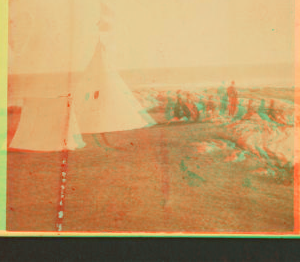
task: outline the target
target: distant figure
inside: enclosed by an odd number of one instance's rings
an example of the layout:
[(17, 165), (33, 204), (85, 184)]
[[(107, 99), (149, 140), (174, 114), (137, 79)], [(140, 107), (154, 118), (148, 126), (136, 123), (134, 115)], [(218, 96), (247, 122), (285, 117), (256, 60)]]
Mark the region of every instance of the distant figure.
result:
[(203, 118), (205, 118), (206, 112), (206, 105), (202, 99), (204, 97), (200, 96), (199, 99), (199, 100), (196, 104), (197, 109), (199, 114), (198, 119), (200, 118), (200, 120)]
[(180, 93), (180, 91), (178, 91), (177, 94), (177, 102), (174, 109), (174, 117), (180, 119), (184, 117), (188, 120), (190, 120), (191, 116), (191, 113), (188, 107), (184, 102)]
[(174, 102), (172, 97), (167, 97), (168, 101), (165, 109), (165, 117), (167, 121), (168, 119), (168, 121), (172, 119), (174, 117), (175, 103), (176, 102)]
[(253, 100), (251, 99), (249, 99), (248, 103), (247, 112), (244, 116), (243, 119), (245, 120), (249, 120), (251, 117), (252, 116), (255, 114), (255, 110), (253, 106)]
[(197, 121), (199, 118), (199, 112), (197, 107), (193, 101), (192, 98), (192, 96), (189, 92), (187, 95), (187, 100), (186, 105), (189, 110), (191, 117), (194, 121)]
[(226, 110), (228, 105), (228, 97), (227, 92), (226, 92), (224, 87), (222, 85), (218, 90), (218, 94), (220, 98), (220, 107), (219, 112), (221, 116), (225, 115)]
[(174, 108), (174, 117), (178, 118), (178, 119), (182, 118), (184, 114), (183, 115), (182, 105), (181, 107), (182, 103), (182, 98), (180, 92), (177, 92), (177, 101)]
[(276, 114), (274, 106), (274, 101), (275, 100), (271, 99), (269, 109), (268, 107), (267, 113), (270, 119), (273, 119), (271, 120), (276, 121)]
[(207, 101), (206, 111), (209, 116), (213, 116), (215, 111), (215, 105), (213, 101), (213, 97), (211, 94), (209, 97), (208, 103)]
[(268, 111), (265, 107), (265, 100), (263, 99), (262, 98), (261, 102), (258, 112), (258, 113), (261, 118), (262, 119), (271, 123), (271, 122), (275, 122), (268, 116)]
[(232, 120), (233, 121), (237, 121), (242, 120), (247, 113), (247, 111), (245, 107), (243, 105), (243, 99), (242, 99), (239, 101), (238, 110), (236, 114)]
[(232, 85), (228, 87), (227, 92), (229, 100), (229, 106), (228, 104), (229, 114), (230, 116), (234, 116), (236, 112), (237, 108), (238, 100), (237, 96), (237, 92), (234, 86), (236, 82), (232, 81), (231, 84)]

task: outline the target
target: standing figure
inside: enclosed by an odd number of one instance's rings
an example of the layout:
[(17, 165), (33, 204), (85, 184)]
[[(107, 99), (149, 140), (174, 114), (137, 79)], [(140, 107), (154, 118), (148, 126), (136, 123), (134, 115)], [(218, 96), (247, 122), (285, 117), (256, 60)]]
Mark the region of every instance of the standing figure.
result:
[(253, 100), (251, 99), (249, 99), (248, 102), (247, 112), (243, 117), (244, 120), (248, 120), (256, 113), (254, 108), (253, 105)]
[(207, 103), (206, 110), (208, 117), (210, 116), (211, 117), (214, 115), (215, 111), (215, 105), (213, 101), (213, 96), (211, 95), (210, 94), (209, 99)]
[(224, 87), (222, 85), (218, 90), (218, 94), (220, 99), (220, 103), (219, 114), (222, 116), (224, 116), (228, 105), (228, 96), (226, 91)]
[(184, 114), (183, 115), (182, 104), (182, 98), (180, 92), (181, 91), (177, 91), (177, 101), (174, 108), (174, 117), (179, 118), (177, 119), (181, 119), (182, 118)]
[(230, 116), (234, 116), (236, 112), (237, 108), (238, 100), (237, 96), (237, 92), (234, 86), (236, 82), (232, 81), (231, 84), (232, 85), (228, 87), (227, 91), (229, 102), (228, 108), (229, 110), (229, 114)]
[(190, 116), (192, 120), (197, 121), (199, 118), (199, 112), (197, 107), (193, 101), (192, 96), (189, 92), (187, 95), (187, 100), (186, 105), (190, 113)]
[(201, 119), (205, 118), (206, 112), (206, 105), (202, 98), (204, 97), (200, 96), (198, 102), (196, 104), (197, 109), (199, 114), (198, 119), (203, 120)]
[(175, 102), (174, 102), (172, 97), (167, 97), (168, 102), (167, 103), (165, 110), (165, 117), (167, 121), (171, 121), (169, 120), (173, 119), (174, 115), (175, 106)]

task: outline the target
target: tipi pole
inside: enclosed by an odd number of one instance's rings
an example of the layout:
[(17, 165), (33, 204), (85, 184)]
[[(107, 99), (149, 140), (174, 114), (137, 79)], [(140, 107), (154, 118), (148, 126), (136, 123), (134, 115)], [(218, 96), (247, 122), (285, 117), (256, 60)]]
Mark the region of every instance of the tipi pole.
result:
[(72, 37), (74, 29), (74, 0), (69, 0), (69, 6), (70, 14), (69, 12), (70, 28), (69, 51), (69, 55), (68, 64), (69, 62), (68, 71), (68, 78), (67, 89), (68, 97), (67, 101), (66, 118), (65, 124), (63, 128), (63, 147), (61, 161), (61, 172), (59, 192), (59, 200), (57, 212), (57, 220), (56, 227), (57, 231), (62, 231), (62, 228), (64, 216), (64, 208), (65, 198), (66, 186), (68, 170), (68, 136), (71, 111), (71, 103), (72, 103), (71, 99), (72, 75), (72, 71), (73, 53), (72, 55), (73, 49), (73, 37)]

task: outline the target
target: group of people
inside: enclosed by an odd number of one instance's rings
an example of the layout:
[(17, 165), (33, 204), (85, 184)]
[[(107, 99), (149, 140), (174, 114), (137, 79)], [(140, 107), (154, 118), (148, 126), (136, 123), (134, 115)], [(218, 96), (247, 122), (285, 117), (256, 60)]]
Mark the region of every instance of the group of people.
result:
[(238, 99), (238, 93), (235, 87), (235, 83), (233, 80), (230, 85), (227, 90), (223, 87), (218, 88), (218, 99), (214, 99), (214, 95), (209, 95), (207, 99), (202, 96), (194, 99), (190, 93), (188, 93), (184, 96), (180, 90), (176, 93), (176, 99), (168, 97), (168, 102), (165, 111), (165, 116), (168, 121), (178, 120), (187, 121), (203, 121), (211, 119), (218, 115), (220, 116), (232, 118), (232, 121), (241, 120), (249, 120), (256, 113), (261, 119), (281, 125), (287, 122), (282, 110), (275, 108), (275, 102), (272, 98), (268, 107), (266, 107), (264, 98), (261, 101), (260, 105), (256, 110), (254, 107), (253, 100), (249, 98), (247, 106), (243, 106), (244, 100), (242, 99)]
[[(207, 101), (204, 101), (203, 97), (200, 97), (198, 102), (193, 101), (189, 92), (186, 96), (186, 99), (183, 99), (181, 92), (177, 90), (177, 98), (175, 104), (172, 99), (168, 99), (168, 104), (166, 108), (166, 116), (169, 121), (172, 117), (176, 119), (184, 119), (192, 121), (198, 121), (200, 117), (203, 118), (209, 117), (214, 115), (217, 107), (214, 100), (212, 95), (210, 95)], [(231, 85), (227, 88), (227, 92), (221, 92), (220, 95), (221, 104), (220, 107), (220, 115), (225, 114), (228, 109), (228, 115), (233, 117), (236, 114), (238, 105), (238, 95), (236, 90), (234, 81), (232, 81)]]

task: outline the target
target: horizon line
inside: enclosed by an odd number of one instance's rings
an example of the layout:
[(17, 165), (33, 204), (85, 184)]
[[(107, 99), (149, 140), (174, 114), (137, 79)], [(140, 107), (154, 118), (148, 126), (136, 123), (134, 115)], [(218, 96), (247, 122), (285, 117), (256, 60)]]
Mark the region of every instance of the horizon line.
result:
[[(242, 66), (243, 67), (252, 67), (250, 66), (259, 67), (264, 66), (268, 67), (273, 66), (296, 66), (296, 63), (288, 62), (280, 62), (276, 63), (253, 63), (255, 64), (250, 63), (240, 64), (241, 63), (223, 64), (212, 64), (202, 65), (180, 66), (168, 66), (164, 67), (160, 66), (154, 67), (116, 67), (115, 70), (118, 71), (143, 70), (147, 70), (176, 69), (184, 69), (203, 68), (207, 67), (211, 68), (230, 67)], [(29, 75), (56, 74), (79, 74), (84, 73), (85, 69), (81, 70), (67, 71), (50, 71), (46, 72), (26, 73), (10, 73), (8, 72), (7, 76), (20, 75)]]

